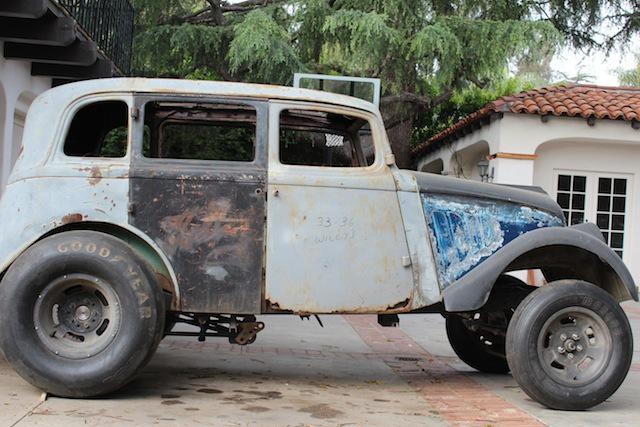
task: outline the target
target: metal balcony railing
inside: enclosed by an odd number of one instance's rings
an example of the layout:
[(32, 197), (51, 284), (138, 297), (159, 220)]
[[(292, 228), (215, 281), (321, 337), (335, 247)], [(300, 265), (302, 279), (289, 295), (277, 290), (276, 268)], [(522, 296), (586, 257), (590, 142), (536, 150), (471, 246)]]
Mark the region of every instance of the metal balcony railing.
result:
[(128, 0), (56, 0), (71, 15), (124, 75), (128, 75), (131, 70), (131, 64), (134, 21), (134, 9)]

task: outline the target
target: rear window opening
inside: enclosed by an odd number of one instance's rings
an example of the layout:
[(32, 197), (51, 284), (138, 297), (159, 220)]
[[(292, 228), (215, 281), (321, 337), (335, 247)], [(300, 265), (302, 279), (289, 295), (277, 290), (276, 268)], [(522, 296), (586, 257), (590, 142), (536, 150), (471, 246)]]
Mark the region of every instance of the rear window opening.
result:
[(128, 142), (128, 105), (122, 101), (101, 101), (82, 107), (74, 116), (65, 139), (64, 148), (65, 155), (76, 157), (96, 157), (117, 158), (126, 157)]
[(256, 129), (256, 109), (250, 106), (239, 104), (172, 102), (151, 102), (145, 106), (145, 135), (143, 147), (143, 156), (150, 158), (192, 160), (251, 162), (255, 157)]
[(369, 124), (367, 120), (357, 117), (327, 112), (308, 110), (283, 110), (280, 115), (280, 128), (279, 155), (281, 164), (330, 167), (364, 167), (372, 165), (375, 159), (375, 152)]

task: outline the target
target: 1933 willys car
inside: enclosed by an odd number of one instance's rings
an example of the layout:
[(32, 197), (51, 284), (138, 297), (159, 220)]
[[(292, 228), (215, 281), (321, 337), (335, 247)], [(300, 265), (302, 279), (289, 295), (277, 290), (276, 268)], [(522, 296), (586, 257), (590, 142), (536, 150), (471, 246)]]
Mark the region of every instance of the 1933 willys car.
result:
[[(635, 283), (620, 258), (605, 243), (595, 224), (567, 226), (560, 207), (545, 194), (533, 190), (468, 181), (396, 168), (378, 109), (365, 101), (329, 93), (283, 87), (213, 82), (121, 78), (73, 83), (49, 90), (36, 99), (27, 116), (22, 149), (0, 203), (0, 346), (13, 368), (28, 382), (60, 397), (86, 397), (106, 394), (124, 386), (153, 355), (161, 339), (171, 333), (176, 321), (200, 327), (192, 334), (202, 339), (218, 335), (238, 344), (250, 344), (264, 326), (255, 315), (276, 313), (302, 315), (373, 312), (384, 326), (396, 325), (400, 313), (442, 312), (451, 345), (464, 362), (481, 371), (512, 374), (525, 393), (551, 408), (582, 409), (598, 404), (614, 393), (630, 370), (633, 334), (619, 301), (639, 298)], [(529, 269), (541, 270), (548, 284), (535, 288), (505, 273)]]

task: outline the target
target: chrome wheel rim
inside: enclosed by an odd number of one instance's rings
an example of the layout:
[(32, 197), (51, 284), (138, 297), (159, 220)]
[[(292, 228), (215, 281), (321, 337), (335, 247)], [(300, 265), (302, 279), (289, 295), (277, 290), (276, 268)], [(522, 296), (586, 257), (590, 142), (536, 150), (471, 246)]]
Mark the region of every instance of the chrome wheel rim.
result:
[(589, 384), (602, 375), (610, 360), (612, 351), (612, 338), (609, 329), (602, 318), (593, 311), (582, 307), (569, 307), (557, 312), (546, 321), (542, 328), (538, 338), (538, 356), (545, 373), (555, 381), (563, 385), (576, 387)]
[(103, 351), (114, 339), (120, 327), (121, 319), (120, 303), (117, 296), (108, 283), (91, 275), (79, 274), (69, 274), (50, 282), (38, 296), (34, 309), (34, 322), (36, 331), (45, 348), (58, 356), (73, 359), (89, 358)]

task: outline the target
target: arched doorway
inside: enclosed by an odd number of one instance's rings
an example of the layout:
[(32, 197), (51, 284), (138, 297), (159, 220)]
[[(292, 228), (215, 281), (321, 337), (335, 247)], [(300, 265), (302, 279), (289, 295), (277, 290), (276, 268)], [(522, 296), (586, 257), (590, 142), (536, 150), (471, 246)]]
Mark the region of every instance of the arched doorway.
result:
[(14, 111), (12, 136), (11, 147), (11, 166), (12, 168), (20, 153), (27, 112), (31, 104), (36, 97), (36, 95), (27, 91), (23, 91), (18, 98)]
[(420, 171), (425, 172), (438, 174), (442, 174), (444, 165), (443, 164), (443, 160), (441, 159), (437, 159), (432, 161), (421, 167)]

